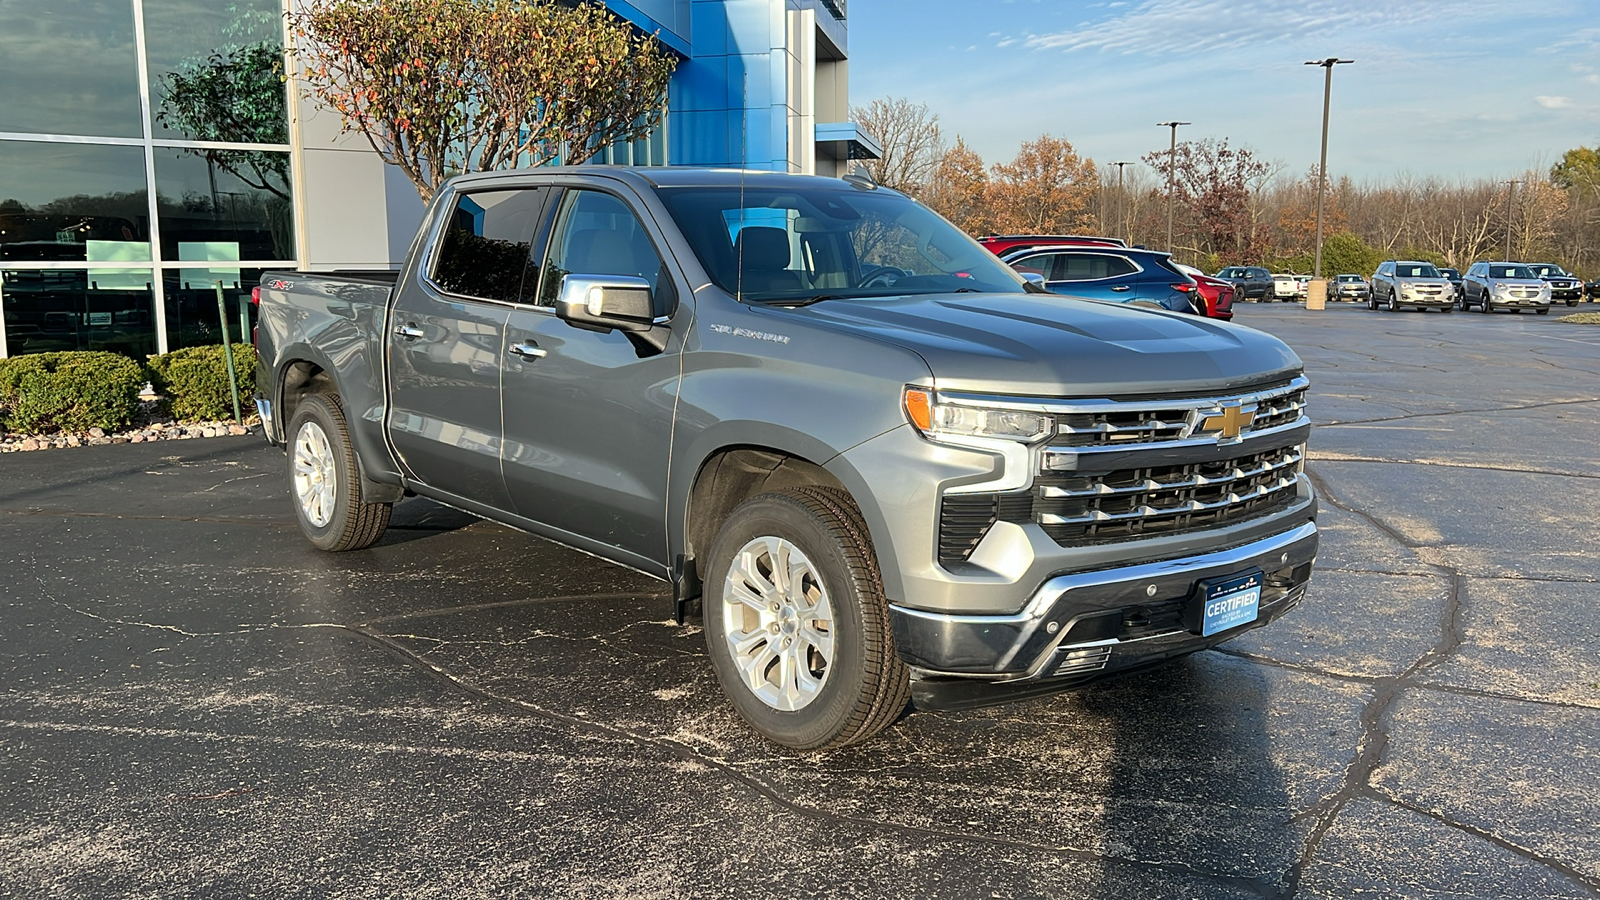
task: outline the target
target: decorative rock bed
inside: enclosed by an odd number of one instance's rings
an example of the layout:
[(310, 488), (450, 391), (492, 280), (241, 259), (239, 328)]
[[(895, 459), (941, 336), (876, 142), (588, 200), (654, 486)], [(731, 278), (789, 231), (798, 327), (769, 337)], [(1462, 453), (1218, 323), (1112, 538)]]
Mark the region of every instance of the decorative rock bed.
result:
[(256, 416), (249, 416), (244, 425), (228, 420), (179, 423), (162, 411), (162, 405), (157, 399), (141, 400), (139, 409), (126, 429), (109, 433), (97, 427), (81, 433), (19, 434), (7, 433), (0, 436), (0, 453), (101, 445), (204, 438), (248, 434), (257, 423)]

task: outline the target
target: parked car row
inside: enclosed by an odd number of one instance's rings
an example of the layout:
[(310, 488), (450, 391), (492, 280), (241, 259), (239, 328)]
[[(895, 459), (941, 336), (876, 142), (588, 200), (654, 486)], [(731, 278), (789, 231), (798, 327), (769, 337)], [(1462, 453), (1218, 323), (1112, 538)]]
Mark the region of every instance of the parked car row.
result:
[(1129, 246), (1119, 239), (1069, 235), (1001, 235), (979, 238), (979, 242), (1025, 278), (1054, 293), (1197, 314), (1214, 318), (1231, 319), (1232, 289), (1224, 296), (1221, 286), (1200, 281), (1207, 276), (1182, 270), (1167, 253)]
[(1447, 314), (1457, 308), (1488, 313), (1500, 309), (1532, 309), (1538, 314), (1547, 314), (1553, 302), (1563, 302), (1574, 307), (1582, 298), (1586, 289), (1583, 282), (1557, 265), (1482, 261), (1473, 264), (1463, 276), (1452, 269), (1440, 269), (1426, 262), (1390, 260), (1380, 264), (1372, 279), (1369, 308), (1396, 311), (1408, 306), (1423, 310), (1433, 308)]

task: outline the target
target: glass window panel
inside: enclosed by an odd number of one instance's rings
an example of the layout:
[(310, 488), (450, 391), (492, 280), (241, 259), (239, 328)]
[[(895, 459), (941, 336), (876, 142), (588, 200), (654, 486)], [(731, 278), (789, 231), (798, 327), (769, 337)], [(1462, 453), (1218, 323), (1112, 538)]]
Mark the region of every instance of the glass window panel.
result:
[(460, 196), (452, 213), (432, 276), (435, 283), (445, 291), (460, 295), (512, 302), (518, 301), (529, 260), (529, 250), (536, 217), (543, 204), (543, 191), (524, 190), (477, 192)]
[(13, 141), (0, 141), (0, 261), (134, 261), (150, 259), (147, 191), (142, 150), (136, 147)]
[(0, 270), (0, 308), (3, 312), (8, 355), (64, 350), (102, 350), (118, 352), (140, 359), (157, 351), (151, 270), (118, 270), (113, 278), (101, 281), (90, 269), (53, 269), (49, 270)]
[(131, 137), (143, 136), (131, 0), (8, 0), (0, 3), (0, 109), (0, 131)]
[(283, 45), (282, 0), (143, 0), (153, 133), (159, 138), (252, 143), (287, 143), (285, 87), (281, 77)]
[(174, 269), (163, 270), (164, 302), (169, 348), (173, 350), (190, 346), (220, 344), (222, 339), (222, 317), (217, 306), (217, 282), (221, 281), (229, 336), (232, 341), (250, 343), (256, 309), (250, 302), (251, 289), (259, 285), (263, 269)]
[(288, 176), (287, 152), (156, 149), (156, 177), (159, 225), (163, 258), (168, 261), (291, 260), (295, 258), (293, 215)]
[(544, 266), (541, 291), (537, 299), (538, 306), (554, 307), (561, 281), (567, 274), (632, 276), (644, 278), (649, 283), (655, 299), (657, 311), (663, 313), (671, 309), (671, 280), (664, 278), (664, 266), (643, 226), (629, 207), (613, 195), (591, 190), (573, 190), (567, 192)]

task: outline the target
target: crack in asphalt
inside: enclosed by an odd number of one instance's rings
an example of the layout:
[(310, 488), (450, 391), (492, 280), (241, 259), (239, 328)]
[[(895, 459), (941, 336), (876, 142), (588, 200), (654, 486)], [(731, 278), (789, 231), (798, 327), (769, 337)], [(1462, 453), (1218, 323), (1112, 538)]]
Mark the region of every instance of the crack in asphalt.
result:
[[(1456, 651), (1466, 638), (1460, 616), (1465, 598), (1468, 577), (1452, 566), (1424, 563), (1449, 580), (1451, 589), (1440, 616), (1439, 637), (1432, 646), (1398, 674), (1365, 680), (1359, 677), (1328, 675), (1373, 686), (1373, 694), (1360, 715), (1362, 734), (1340, 788), (1290, 818), (1289, 823), (1310, 820), (1314, 823), (1301, 855), (1285, 874), (1282, 897), (1289, 900), (1297, 896), (1302, 879), (1320, 849), (1323, 840), (1349, 802), (1358, 796), (1377, 799), (1417, 812), (1464, 833), (1487, 838), (1484, 831), (1439, 813), (1416, 809), (1372, 785), (1371, 776), (1382, 762), (1389, 743), (1394, 701), (1407, 691), (1420, 688), (1440, 691), (1441, 687), (1417, 680), (1417, 676), (1432, 669)], [(1308, 467), (1306, 471), (1323, 502), (1368, 523), (1403, 547), (1414, 550), (1428, 545), (1411, 539), (1375, 514), (1345, 501)], [(1567, 864), (1501, 839), (1491, 839), (1493, 844), (1535, 864), (1543, 865), (1590, 890), (1600, 889), (1600, 878), (1588, 876)], [(1293, 669), (1293, 664), (1273, 662)], [(1536, 702), (1513, 697), (1517, 702)]]
[[(1356, 456), (1351, 453), (1331, 453), (1313, 450), (1306, 455), (1307, 460), (1322, 463), (1382, 463), (1394, 466), (1426, 466), (1431, 469), (1473, 469), (1485, 472), (1504, 472), (1518, 476), (1553, 476), (1565, 479), (1600, 479), (1600, 475), (1595, 472), (1563, 472), (1556, 469), (1525, 469), (1512, 466), (1494, 466), (1484, 463), (1458, 463), (1446, 460), (1400, 460), (1386, 456)], [(1338, 428), (1338, 426), (1323, 426), (1323, 428)]]
[(476, 685), (418, 655), (384, 635), (349, 625), (346, 629), (421, 673), (480, 699), (575, 728), (597, 732), (665, 751), (684, 761), (695, 763), (719, 772), (732, 783), (743, 786), (777, 806), (805, 818), (847, 824), (878, 831), (944, 841), (958, 841), (1063, 856), (1079, 861), (1109, 863), (1205, 880), (1215, 884), (1246, 890), (1258, 897), (1269, 898), (1281, 896), (1276, 887), (1262, 879), (1213, 872), (1186, 865), (1090, 851), (1065, 845), (1053, 845), (988, 835), (913, 826), (865, 817), (839, 814), (806, 806), (785, 795), (780, 789), (713, 756), (707, 755), (679, 741), (551, 710), (525, 700), (501, 695)]
[(1404, 415), (1366, 419), (1332, 421), (1324, 423), (1314, 423), (1313, 429), (1354, 425), (1373, 424), (1419, 419), (1448, 417), (1452, 416), (1535, 410), (1556, 407), (1600, 403), (1600, 397), (1562, 400), (1520, 405), (1494, 407), (1479, 409), (1464, 409), (1428, 412), (1408, 413)]

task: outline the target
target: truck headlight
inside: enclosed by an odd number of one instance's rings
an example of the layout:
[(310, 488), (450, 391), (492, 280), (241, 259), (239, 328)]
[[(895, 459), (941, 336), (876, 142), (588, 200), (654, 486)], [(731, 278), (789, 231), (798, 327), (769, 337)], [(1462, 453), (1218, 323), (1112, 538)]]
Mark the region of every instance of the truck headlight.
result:
[(936, 402), (933, 392), (922, 388), (906, 387), (902, 404), (908, 418), (925, 437), (936, 440), (942, 437), (966, 437), (997, 438), (1029, 443), (1039, 440), (1055, 432), (1055, 423), (1050, 415), (1031, 411), (940, 403)]

